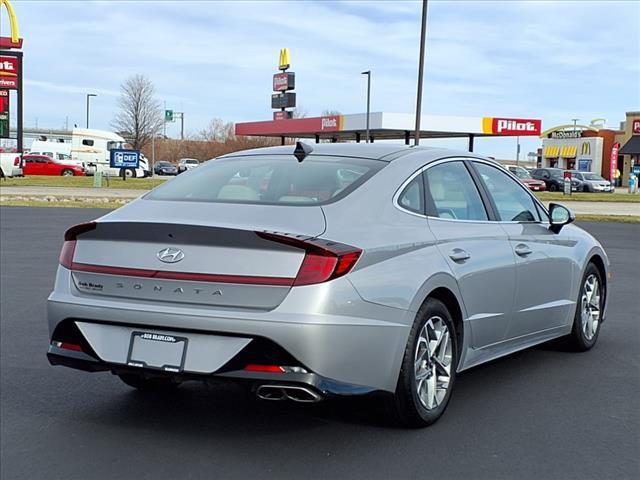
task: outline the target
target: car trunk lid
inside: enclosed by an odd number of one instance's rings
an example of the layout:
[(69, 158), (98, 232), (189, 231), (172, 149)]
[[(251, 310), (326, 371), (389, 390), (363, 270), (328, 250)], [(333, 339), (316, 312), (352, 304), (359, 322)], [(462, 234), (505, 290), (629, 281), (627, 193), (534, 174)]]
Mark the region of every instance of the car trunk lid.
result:
[(279, 305), (289, 292), (305, 256), (304, 250), (261, 237), (256, 232), (281, 232), (302, 240), (313, 238), (325, 230), (325, 221), (320, 207), (312, 207), (194, 203), (140, 200), (99, 220), (95, 229), (82, 234), (76, 244), (72, 267), (73, 282), (81, 294), (118, 297), (142, 301), (176, 302), (234, 308), (271, 309)]

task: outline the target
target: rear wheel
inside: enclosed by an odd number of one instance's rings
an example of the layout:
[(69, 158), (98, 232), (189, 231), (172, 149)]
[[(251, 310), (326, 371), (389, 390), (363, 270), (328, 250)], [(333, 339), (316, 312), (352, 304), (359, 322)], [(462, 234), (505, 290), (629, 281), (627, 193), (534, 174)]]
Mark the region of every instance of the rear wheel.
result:
[(151, 391), (155, 392), (168, 391), (173, 391), (177, 389), (180, 384), (180, 382), (167, 377), (152, 377), (148, 378), (138, 374), (125, 373), (117, 375), (125, 384), (141, 391)]
[(74, 174), (73, 170), (67, 169), (63, 169), (61, 173), (62, 176), (74, 176)]
[(593, 263), (589, 263), (585, 272), (580, 289), (572, 331), (569, 338), (571, 344), (577, 351), (585, 351), (591, 349), (595, 344), (598, 338), (601, 324), (605, 293), (600, 272)]
[(440, 300), (429, 299), (420, 309), (410, 333), (395, 394), (392, 398), (388, 399), (388, 410), (395, 422), (408, 427), (423, 427), (434, 423), (446, 410), (454, 384), (458, 350), (455, 328), (450, 314), (447, 308)]
[(554, 192), (558, 191), (558, 187), (554, 184), (551, 184), (549, 187), (549, 191)]
[(137, 176), (136, 171), (133, 169), (126, 169), (125, 172), (126, 177), (129, 178), (136, 178)]

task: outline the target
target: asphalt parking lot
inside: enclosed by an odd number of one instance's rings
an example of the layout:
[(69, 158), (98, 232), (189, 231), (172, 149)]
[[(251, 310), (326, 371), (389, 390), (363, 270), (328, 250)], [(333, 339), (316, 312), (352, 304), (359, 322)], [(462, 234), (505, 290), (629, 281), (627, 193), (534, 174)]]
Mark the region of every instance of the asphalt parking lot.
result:
[(459, 378), (448, 412), (435, 426), (421, 430), (398, 430), (385, 424), (378, 402), (371, 400), (335, 401), (313, 406), (254, 401), (232, 386), (186, 385), (173, 395), (162, 398), (137, 393), (107, 373), (91, 374), (48, 365), (45, 355), (48, 343), (45, 303), (53, 282), (63, 232), (68, 226), (97, 217), (106, 210), (0, 207), (0, 342), (1, 428), (0, 477), (4, 479), (173, 478), (316, 478), (623, 479), (640, 478), (640, 224), (592, 223), (581, 224), (604, 244), (612, 262), (614, 277), (609, 315), (594, 351), (580, 354), (568, 352), (557, 344), (546, 344), (465, 372)]

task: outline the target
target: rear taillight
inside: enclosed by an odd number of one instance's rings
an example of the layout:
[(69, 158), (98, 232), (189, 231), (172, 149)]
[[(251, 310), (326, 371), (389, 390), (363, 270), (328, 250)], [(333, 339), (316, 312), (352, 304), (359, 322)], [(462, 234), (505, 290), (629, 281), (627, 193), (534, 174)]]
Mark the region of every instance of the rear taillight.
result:
[(14, 159), (14, 166), (18, 167), (19, 166), (21, 161), (21, 156), (20, 158), (19, 156)]
[(75, 250), (77, 237), (82, 234), (93, 230), (97, 227), (95, 222), (90, 222), (73, 226), (66, 231), (64, 236), (64, 240), (59, 259), (59, 264), (71, 270)]
[(305, 256), (293, 284), (295, 286), (310, 285), (325, 282), (342, 276), (350, 272), (361, 255), (362, 250), (352, 246), (320, 239), (303, 240), (283, 234), (266, 232), (255, 232), (262, 238), (305, 250)]

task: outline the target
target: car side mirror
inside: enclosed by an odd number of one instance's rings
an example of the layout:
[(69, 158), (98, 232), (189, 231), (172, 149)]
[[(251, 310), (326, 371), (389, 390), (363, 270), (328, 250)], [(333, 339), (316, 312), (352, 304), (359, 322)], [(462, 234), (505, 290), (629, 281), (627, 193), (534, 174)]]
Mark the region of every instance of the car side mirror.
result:
[(571, 223), (575, 221), (575, 215), (566, 207), (560, 204), (554, 203), (550, 203), (549, 207), (550, 225), (550, 230), (555, 233), (559, 233), (563, 226)]

